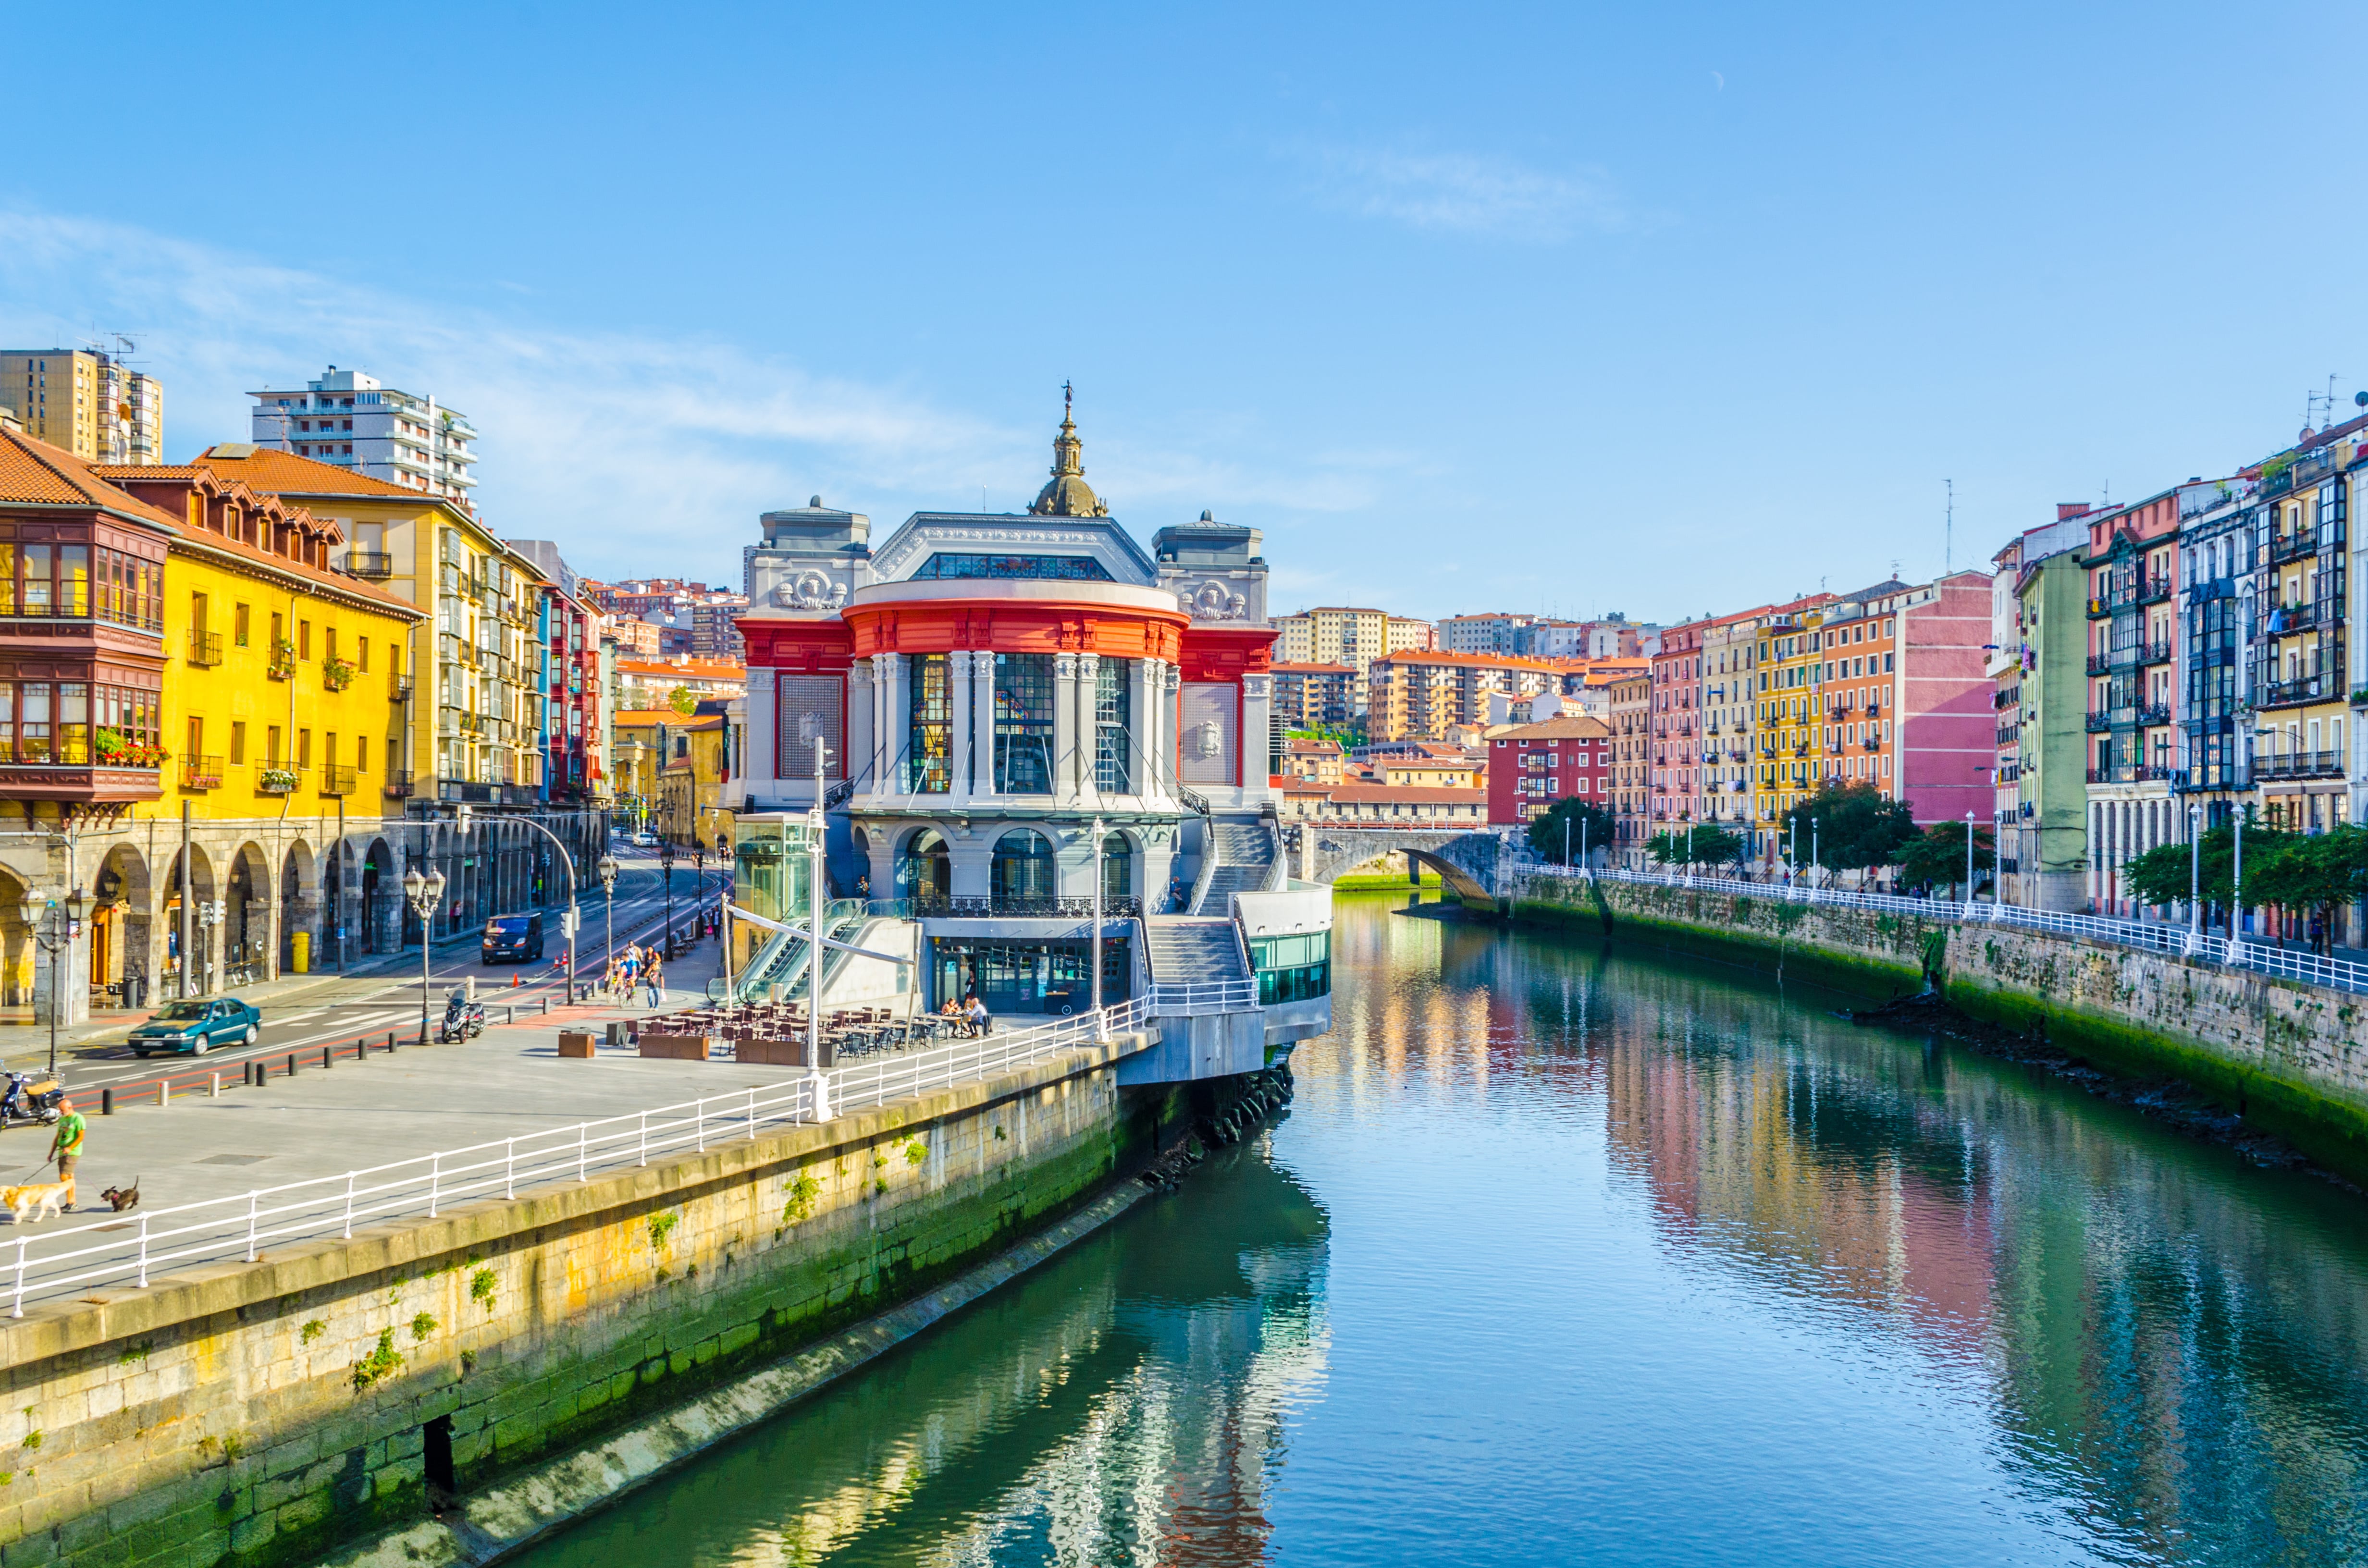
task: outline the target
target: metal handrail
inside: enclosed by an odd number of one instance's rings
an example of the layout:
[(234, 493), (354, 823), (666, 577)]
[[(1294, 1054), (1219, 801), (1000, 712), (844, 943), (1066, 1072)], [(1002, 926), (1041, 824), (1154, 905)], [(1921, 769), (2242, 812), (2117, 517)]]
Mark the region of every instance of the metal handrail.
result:
[(2017, 927), (2102, 940), (2144, 950), (2241, 968), (2348, 992), (2368, 992), (2368, 964), (2301, 953), (2271, 945), (2267, 938), (2194, 932), (2189, 926), (2046, 911), (1995, 903), (1973, 903), (1716, 877), (1607, 869), (1579, 869), (1540, 864), (1519, 867), (1520, 875), (1606, 880), (1714, 892), (1800, 903), (1861, 908), (1941, 920)]
[(1150, 1015), (1145, 997), (1031, 1028), (815, 1074), (785, 1085), (725, 1091), (696, 1099), (216, 1199), (145, 1210), (134, 1237), (113, 1217), (60, 1231), (13, 1236), (14, 1256), (0, 1245), (0, 1278), (10, 1278), (11, 1316), (22, 1317), (27, 1300), (73, 1293), (109, 1281), (146, 1287), (160, 1267), (257, 1259), (266, 1243), (352, 1236), (357, 1223), (435, 1216), (453, 1204), (497, 1195), (513, 1198), (523, 1188), (647, 1164), (653, 1154), (757, 1137), (762, 1127), (832, 1120), (850, 1108), (879, 1104), (1020, 1066), (1141, 1025)]

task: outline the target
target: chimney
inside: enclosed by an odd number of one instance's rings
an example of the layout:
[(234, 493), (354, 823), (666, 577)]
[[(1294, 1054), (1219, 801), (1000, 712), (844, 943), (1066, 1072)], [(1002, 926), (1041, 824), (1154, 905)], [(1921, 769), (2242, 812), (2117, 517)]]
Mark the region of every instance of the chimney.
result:
[(2056, 507), (2056, 520), (2060, 522), (2084, 515), (2091, 509), (2088, 503), (2057, 503)]

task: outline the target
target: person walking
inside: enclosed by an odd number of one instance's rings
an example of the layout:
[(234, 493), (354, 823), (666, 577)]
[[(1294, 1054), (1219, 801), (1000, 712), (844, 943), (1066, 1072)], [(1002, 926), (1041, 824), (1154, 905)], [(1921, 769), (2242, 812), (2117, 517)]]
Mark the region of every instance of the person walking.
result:
[(59, 1181), (71, 1181), (85, 1143), (86, 1120), (74, 1109), (71, 1096), (62, 1096), (59, 1102), (61, 1116), (56, 1127), (50, 1156), (56, 1164)]
[(654, 954), (644, 970), (643, 977), (647, 991), (647, 1006), (654, 1010), (663, 1006), (663, 966)]

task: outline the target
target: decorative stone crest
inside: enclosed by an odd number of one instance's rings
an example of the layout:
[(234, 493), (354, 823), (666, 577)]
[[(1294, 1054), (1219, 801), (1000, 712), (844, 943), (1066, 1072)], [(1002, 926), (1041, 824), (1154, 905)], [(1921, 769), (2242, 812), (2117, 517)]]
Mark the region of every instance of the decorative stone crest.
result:
[(1214, 720), (1205, 720), (1193, 727), (1192, 743), (1197, 756), (1204, 759), (1216, 757), (1222, 754), (1224, 747), (1224, 738), (1220, 724)]
[(1202, 584), (1198, 589), (1185, 588), (1177, 591), (1180, 608), (1194, 619), (1222, 621), (1247, 619), (1247, 600), (1245, 595), (1214, 579)]
[(848, 592), (846, 585), (833, 580), (826, 573), (814, 569), (806, 569), (788, 582), (775, 585), (769, 597), (778, 608), (806, 611), (836, 611), (843, 607)]

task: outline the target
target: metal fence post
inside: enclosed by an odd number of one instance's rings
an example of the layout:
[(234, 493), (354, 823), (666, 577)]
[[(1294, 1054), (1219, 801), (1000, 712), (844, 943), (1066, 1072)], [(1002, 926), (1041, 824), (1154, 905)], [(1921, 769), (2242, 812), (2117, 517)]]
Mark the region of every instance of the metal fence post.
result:
[(27, 1249), (29, 1238), (21, 1236), (17, 1240), (17, 1256), (16, 1270), (15, 1297), (11, 1316), (20, 1318), (24, 1315), (23, 1305), (27, 1263)]
[(248, 1233), (245, 1261), (251, 1264), (256, 1260), (256, 1231), (259, 1194), (251, 1188), (248, 1221)]
[(506, 1199), (515, 1199), (515, 1136), (506, 1141)]
[(640, 1112), (639, 1122), (639, 1139), (638, 1164), (643, 1166), (647, 1165), (647, 1132), (648, 1112), (645, 1108)]
[(355, 1190), (356, 1174), (350, 1170), (347, 1176), (345, 1200), (345, 1213), (343, 1233), (344, 1239), (352, 1239), (353, 1201)]
[(431, 1175), (429, 1197), (428, 1217), (432, 1219), (438, 1217), (438, 1199), (440, 1181), (440, 1150), (431, 1157)]
[(752, 1085), (748, 1091), (747, 1124), (749, 1140), (753, 1142), (757, 1137), (757, 1089)]
[(138, 1267), (138, 1286), (144, 1290), (148, 1285), (149, 1219), (143, 1214), (141, 1223), (140, 1246)]
[(703, 1096), (695, 1100), (695, 1136), (697, 1142), (697, 1152), (704, 1153), (704, 1100)]
[(588, 1123), (579, 1122), (579, 1182), (588, 1181), (587, 1153), (588, 1142)]

